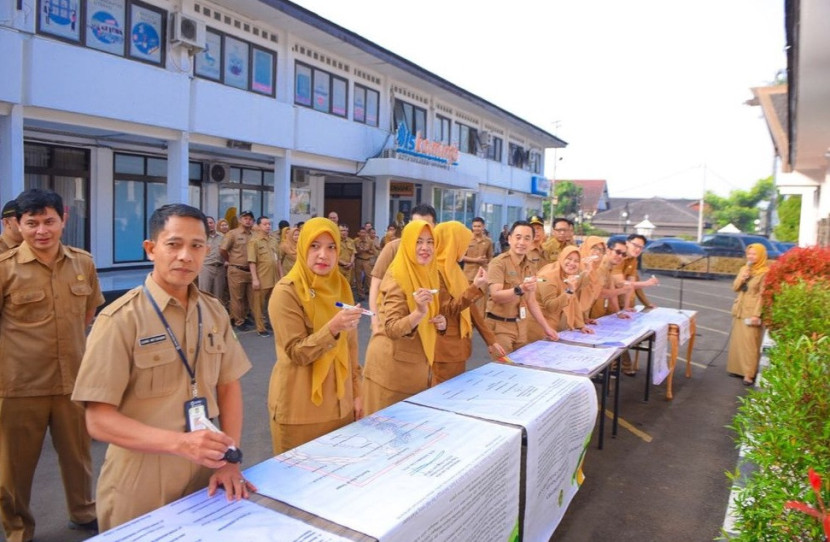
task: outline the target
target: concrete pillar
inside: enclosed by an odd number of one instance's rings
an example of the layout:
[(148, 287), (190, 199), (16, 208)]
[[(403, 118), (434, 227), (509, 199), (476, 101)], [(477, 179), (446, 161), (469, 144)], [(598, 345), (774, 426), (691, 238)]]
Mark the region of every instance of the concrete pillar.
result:
[(24, 188), (24, 152), (23, 129), (23, 113), (21, 105), (17, 104), (11, 106), (9, 114), (0, 116), (0, 206), (17, 196)]
[(391, 220), (389, 214), (390, 188), (389, 190), (390, 180), (389, 176), (380, 176), (376, 178), (375, 187), (375, 211), (374, 222), (376, 230), (379, 236), (383, 236)]
[(280, 220), (286, 220), (291, 221), (290, 216), (291, 161), (291, 151), (286, 149), (284, 157), (274, 157), (274, 187), (273, 196), (274, 222), (273, 227), (275, 227)]
[(819, 218), (817, 214), (817, 187), (806, 187), (801, 190), (802, 199), (801, 203), (799, 233), (799, 246), (809, 246), (816, 245), (817, 239), (818, 222)]
[(168, 141), (167, 158), (167, 199), (168, 203), (189, 203), (189, 134), (183, 131), (178, 139)]

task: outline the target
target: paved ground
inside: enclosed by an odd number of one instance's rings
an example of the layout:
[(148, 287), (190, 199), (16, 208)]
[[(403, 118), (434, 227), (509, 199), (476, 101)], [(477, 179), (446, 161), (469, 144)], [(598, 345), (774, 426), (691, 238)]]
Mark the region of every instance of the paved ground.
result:
[[(644, 364), (636, 378), (622, 377), (620, 414), (623, 421), (618, 438), (610, 439), (610, 422), (606, 427), (605, 449), (596, 450), (596, 439), (585, 460), (586, 479), (552, 540), (557, 542), (626, 541), (670, 541), (675, 542), (712, 540), (720, 534), (730, 487), (724, 472), (734, 468), (738, 456), (728, 426), (736, 409), (737, 399), (745, 390), (739, 379), (729, 378), (724, 371), (730, 321), (729, 311), (733, 297), (729, 281), (684, 280), (683, 308), (699, 310), (697, 343), (693, 353), (693, 379), (684, 379), (680, 365), (676, 374), (673, 403), (664, 401), (665, 387), (652, 388), (651, 401), (643, 404)], [(266, 406), (267, 384), (274, 358), (274, 342), (250, 332), (240, 337), (255, 367), (243, 379), (245, 394), (245, 426), (242, 445), (248, 466), (271, 456)], [(47, 439), (36, 475), (32, 504), (37, 523), (36, 542), (74, 542), (88, 538), (82, 533), (66, 529), (67, 518), (55, 453)], [(677, 307), (680, 280), (661, 276), (661, 285), (650, 294), (652, 301), (663, 307)], [(476, 337), (471, 368), (489, 361), (482, 341)], [(101, 464), (105, 445), (95, 442), (93, 451), (96, 473)], [(361, 355), (368, 340), (368, 325), (361, 325)], [(681, 348), (680, 364), (685, 362), (685, 349)]]

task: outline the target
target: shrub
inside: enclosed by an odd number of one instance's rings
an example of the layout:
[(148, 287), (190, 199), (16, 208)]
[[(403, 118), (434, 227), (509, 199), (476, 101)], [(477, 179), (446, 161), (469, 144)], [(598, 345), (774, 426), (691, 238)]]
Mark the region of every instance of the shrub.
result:
[[(805, 248), (795, 247), (784, 254), (777, 260), (770, 265), (770, 269), (765, 278), (763, 295), (764, 307), (768, 308), (774, 305), (775, 299), (784, 284), (794, 284), (800, 280), (811, 283), (819, 278), (830, 282), (830, 247), (813, 247)], [(772, 323), (767, 316), (764, 324), (775, 330), (781, 324)], [(788, 321), (782, 321), (785, 325)]]
[[(740, 399), (740, 405), (732, 426), (738, 435), (739, 444), (746, 447), (744, 461), (730, 477), (735, 481), (744, 467), (751, 467), (743, 489), (736, 496), (736, 527), (741, 533), (734, 539), (746, 541), (823, 540), (822, 525), (815, 518), (787, 507), (787, 501), (797, 501), (816, 506), (816, 497), (806, 479), (811, 468), (826, 481), (830, 476), (830, 339), (826, 330), (830, 315), (830, 280), (815, 277), (809, 281), (804, 278), (793, 284), (782, 279), (767, 316), (775, 330), (776, 344), (770, 353), (770, 367), (763, 372), (763, 388), (751, 391)], [(826, 500), (828, 489), (826, 485), (824, 491)]]

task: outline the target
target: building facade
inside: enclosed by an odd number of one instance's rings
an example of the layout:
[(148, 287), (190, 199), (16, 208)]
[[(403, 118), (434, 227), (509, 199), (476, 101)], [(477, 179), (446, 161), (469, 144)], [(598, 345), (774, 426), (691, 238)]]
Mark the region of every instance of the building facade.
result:
[(484, 216), (491, 230), (539, 211), (550, 187), (544, 175), (544, 149), (566, 146), (564, 141), (351, 32), (292, 3), (275, 0), (0, 0), (0, 201), (34, 186), (54, 189), (63, 195), (70, 217), (64, 241), (92, 252), (100, 269), (114, 269), (145, 264), (140, 241), (146, 237), (149, 213), (164, 202), (186, 202), (217, 218), (246, 210), (295, 223), (334, 210), (352, 227), (370, 220), (381, 230), (401, 212), (405, 218), (416, 203), (434, 204), (441, 220), (471, 221), (474, 216)]

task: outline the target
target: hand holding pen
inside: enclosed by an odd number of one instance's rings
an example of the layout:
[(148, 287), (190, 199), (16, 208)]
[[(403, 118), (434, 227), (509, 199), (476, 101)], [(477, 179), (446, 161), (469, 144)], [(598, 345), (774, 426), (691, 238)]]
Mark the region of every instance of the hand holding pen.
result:
[(334, 337), (337, 337), (341, 331), (357, 328), (361, 316), (366, 313), (373, 315), (372, 311), (367, 311), (361, 308), (359, 304), (355, 306), (345, 304), (341, 302), (336, 302), (335, 305), (343, 309), (336, 314), (329, 322), (329, 330)]

